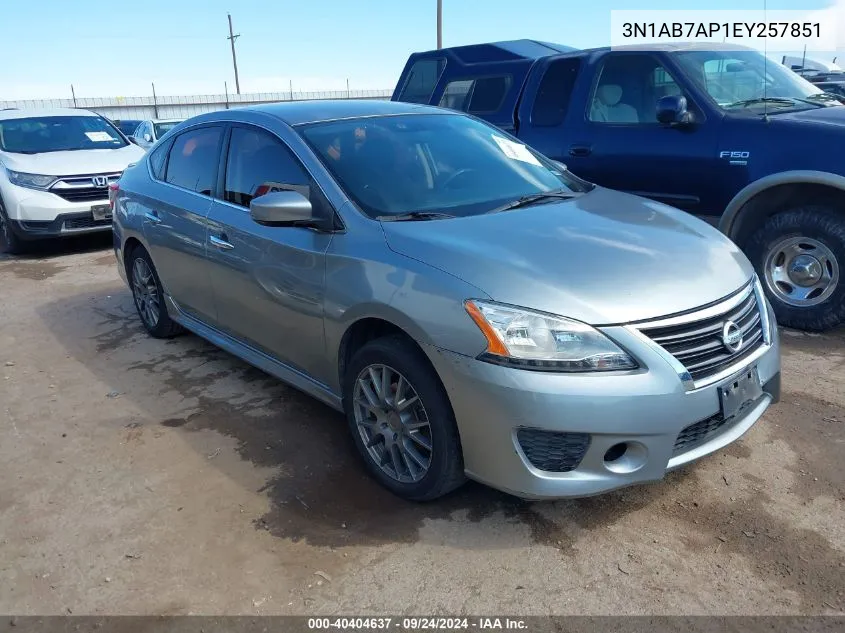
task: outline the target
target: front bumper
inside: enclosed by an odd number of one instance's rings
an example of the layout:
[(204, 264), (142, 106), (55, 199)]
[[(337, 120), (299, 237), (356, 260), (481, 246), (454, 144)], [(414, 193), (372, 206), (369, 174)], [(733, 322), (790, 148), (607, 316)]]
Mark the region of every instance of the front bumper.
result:
[(108, 205), (108, 192), (104, 192), (104, 199), (81, 202), (71, 202), (51, 192), (28, 189), (5, 183), (2, 190), (3, 201), (12, 231), (21, 240), (33, 240), (109, 231), (112, 229), (112, 218), (96, 220), (92, 212), (92, 207)]
[[(660, 480), (669, 471), (718, 450), (742, 436), (780, 396), (780, 351), (776, 326), (771, 327), (771, 341), (755, 357), (718, 382), (695, 390), (685, 387), (674, 367), (625, 327), (602, 328), (609, 335), (644, 364), (640, 371), (599, 374), (555, 374), (502, 367), (436, 348), (426, 350), (448, 392), (458, 425), (468, 477), (523, 498), (558, 498), (591, 496), (630, 485)], [(576, 467), (568, 472), (552, 472), (535, 468), (526, 456), (517, 434), (524, 429), (589, 435), (589, 445)], [(681, 452), (675, 448), (680, 432), (697, 423), (719, 419), (721, 407), (718, 389), (752, 365), (756, 368), (764, 394), (729, 421), (718, 423), (717, 430)], [(621, 443), (631, 448), (631, 458), (607, 462), (608, 450)], [(773, 325), (775, 318), (767, 305)]]

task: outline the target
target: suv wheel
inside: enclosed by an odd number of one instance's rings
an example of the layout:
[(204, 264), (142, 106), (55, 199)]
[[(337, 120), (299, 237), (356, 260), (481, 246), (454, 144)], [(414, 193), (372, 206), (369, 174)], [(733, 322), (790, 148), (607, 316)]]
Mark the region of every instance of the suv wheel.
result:
[(774, 215), (751, 237), (746, 250), (757, 270), (776, 315), (779, 324), (804, 330), (826, 330), (845, 322), (845, 217), (826, 206), (806, 206)]
[(0, 254), (20, 254), (23, 250), (23, 243), (13, 232), (6, 212), (4, 206), (0, 202)]
[(382, 485), (403, 498), (419, 501), (437, 498), (459, 487), (465, 480), (459, 438), (451, 406), (439, 378), (424, 356), (411, 342), (400, 336), (390, 336), (369, 342), (356, 352), (349, 365), (344, 380), (344, 406), (353, 439), (368, 469)]
[(127, 270), (134, 302), (141, 321), (150, 335), (157, 338), (170, 338), (182, 332), (182, 327), (170, 318), (167, 312), (160, 280), (148, 252), (142, 247), (138, 246), (129, 254)]

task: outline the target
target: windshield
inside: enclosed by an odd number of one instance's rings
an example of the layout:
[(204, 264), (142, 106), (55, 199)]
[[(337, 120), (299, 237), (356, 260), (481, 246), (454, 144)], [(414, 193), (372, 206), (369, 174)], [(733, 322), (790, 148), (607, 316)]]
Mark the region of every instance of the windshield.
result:
[(749, 109), (753, 111), (788, 109), (804, 109), (836, 104), (837, 102), (826, 95), (818, 88), (784, 66), (756, 51), (740, 50), (706, 51), (695, 50), (676, 53), (679, 63), (722, 109), (734, 111)]
[(159, 139), (166, 133), (182, 122), (180, 121), (173, 121), (169, 122), (154, 123), (155, 133), (156, 138)]
[(488, 125), (462, 115), (414, 114), (312, 124), (298, 129), (339, 183), (364, 212), (372, 217), (396, 215), (418, 212), (437, 212), (457, 216), (468, 216), (486, 212), (523, 196), (554, 191), (582, 192), (592, 187), (559, 168), (546, 158)]
[(9, 119), (0, 121), (0, 149), (7, 152), (30, 154), (63, 151), (99, 149), (113, 149), (123, 147), (127, 145), (115, 128), (103, 118), (96, 116), (49, 116), (27, 118)]

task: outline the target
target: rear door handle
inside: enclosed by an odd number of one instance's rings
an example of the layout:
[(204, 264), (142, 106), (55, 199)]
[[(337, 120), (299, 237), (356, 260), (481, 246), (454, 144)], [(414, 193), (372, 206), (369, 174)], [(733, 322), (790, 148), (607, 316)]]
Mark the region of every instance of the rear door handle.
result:
[(576, 157), (585, 157), (590, 155), (592, 151), (591, 146), (581, 145), (572, 145), (569, 149), (569, 155)]
[(161, 223), (161, 219), (156, 211), (147, 211), (144, 215), (145, 219), (155, 224)]
[(219, 237), (213, 235), (209, 237), (209, 240), (212, 245), (222, 250), (230, 250), (234, 249), (234, 245), (227, 241), (227, 237), (224, 233)]

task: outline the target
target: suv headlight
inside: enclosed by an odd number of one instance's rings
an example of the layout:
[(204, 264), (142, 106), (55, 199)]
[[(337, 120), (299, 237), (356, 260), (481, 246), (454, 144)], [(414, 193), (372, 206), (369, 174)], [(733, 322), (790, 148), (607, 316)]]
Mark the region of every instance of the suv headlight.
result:
[(637, 363), (605, 335), (588, 325), (574, 320), (515, 307), (476, 300), (467, 300), (464, 307), (487, 339), (488, 348), (479, 358), (487, 361), (526, 369), (567, 372), (588, 372), (637, 369)]
[(13, 171), (7, 169), (7, 173), (10, 181), (14, 184), (23, 187), (42, 190), (46, 190), (52, 183), (56, 181), (56, 176), (33, 174)]

